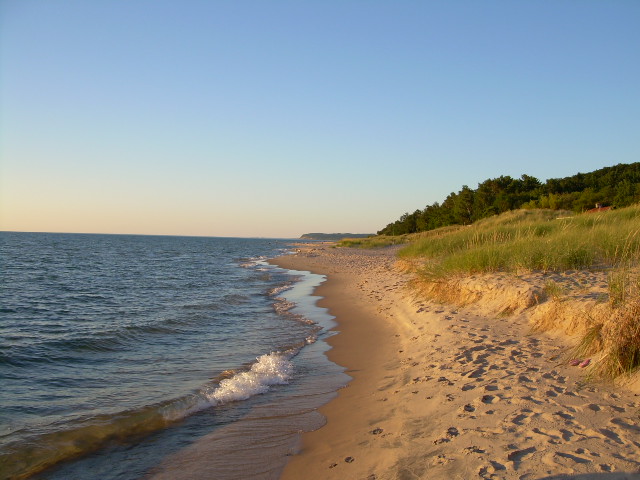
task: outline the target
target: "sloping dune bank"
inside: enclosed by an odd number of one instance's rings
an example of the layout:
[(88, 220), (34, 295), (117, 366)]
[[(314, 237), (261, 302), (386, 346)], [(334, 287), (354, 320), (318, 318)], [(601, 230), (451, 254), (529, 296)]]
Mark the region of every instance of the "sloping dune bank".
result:
[[(328, 356), (335, 362), (346, 367), (353, 380), (321, 411), (327, 418), (326, 426), (304, 435), (300, 452), (292, 457), (281, 478), (286, 479), (455, 479), (488, 478), (527, 479), (557, 478), (602, 479), (640, 478), (640, 390), (632, 387), (584, 381), (590, 366), (571, 365), (569, 354), (572, 339), (562, 334), (532, 333), (531, 322), (549, 318), (553, 299), (546, 300), (540, 287), (550, 278), (520, 277), (468, 278), (438, 293), (442, 296), (457, 290), (456, 300), (466, 307), (428, 301), (416, 291), (411, 275), (399, 268), (394, 249), (364, 251), (317, 245), (300, 246), (297, 254), (279, 258), (273, 261), (282, 267), (327, 275), (327, 281), (315, 292), (324, 298), (319, 303), (336, 316), (339, 333), (329, 340), (333, 347)], [(584, 271), (551, 279), (561, 286), (569, 282), (583, 282), (583, 300), (596, 297), (603, 286), (602, 278)]]

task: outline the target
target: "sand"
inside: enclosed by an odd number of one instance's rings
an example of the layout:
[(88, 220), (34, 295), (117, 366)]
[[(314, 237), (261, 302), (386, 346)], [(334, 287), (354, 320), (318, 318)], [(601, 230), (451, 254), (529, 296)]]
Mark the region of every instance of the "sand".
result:
[[(318, 430), (304, 434), (299, 452), (292, 456), (283, 473), (282, 480), (317, 479), (455, 479), (488, 478), (527, 479), (556, 478), (604, 479), (640, 478), (640, 393), (630, 388), (584, 380), (587, 369), (569, 365), (570, 337), (531, 332), (531, 305), (538, 300), (539, 289), (527, 285), (526, 279), (497, 278), (492, 283), (484, 277), (466, 288), (480, 298), (483, 290), (486, 298), (464, 308), (425, 300), (408, 286), (412, 276), (397, 269), (394, 249), (354, 250), (314, 244), (299, 247), (298, 253), (274, 260), (282, 267), (327, 275), (327, 281), (315, 292), (324, 298), (319, 303), (337, 318), (339, 334), (330, 338), (329, 359), (345, 367), (352, 380), (335, 399), (320, 409), (328, 423)], [(509, 305), (509, 290), (522, 297), (516, 309)], [(560, 284), (568, 279), (555, 278)]]

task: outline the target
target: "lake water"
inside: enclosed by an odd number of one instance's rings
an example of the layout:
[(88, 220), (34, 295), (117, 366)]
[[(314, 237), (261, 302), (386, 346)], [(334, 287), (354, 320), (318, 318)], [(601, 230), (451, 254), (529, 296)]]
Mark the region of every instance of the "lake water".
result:
[(287, 253), (292, 240), (26, 233), (0, 232), (0, 408), (0, 478), (94, 479), (187, 478), (242, 479), (249, 478), (277, 479), (288, 456), (296, 450), (300, 432), (320, 427), (324, 420), (314, 409), (329, 400), (348, 379), (341, 368), (327, 360), (325, 339), (331, 335), (332, 318), (317, 305), (311, 291), (325, 279), (307, 272), (291, 272), (267, 264), (266, 259)]

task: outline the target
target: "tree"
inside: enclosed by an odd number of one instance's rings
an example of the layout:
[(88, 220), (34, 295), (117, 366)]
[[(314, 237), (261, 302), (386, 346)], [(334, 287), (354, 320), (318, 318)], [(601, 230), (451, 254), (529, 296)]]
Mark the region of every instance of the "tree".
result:
[(619, 207), (626, 206), (640, 199), (640, 163), (627, 164), (621, 164), (604, 168), (588, 173), (579, 173), (573, 176), (557, 179), (548, 179), (543, 185), (537, 178), (524, 174), (518, 179), (506, 176), (485, 180), (474, 190), (464, 184), (458, 193), (451, 192), (441, 204), (437, 202), (411, 214), (404, 213), (399, 220), (389, 224), (378, 233), (397, 235), (429, 230), (454, 224), (468, 224), (479, 219), (519, 208), (544, 208), (583, 211), (594, 207), (597, 202)]
[(456, 196), (454, 200), (453, 211), (454, 222), (463, 225), (472, 224), (473, 218), (474, 192), (467, 185), (463, 185), (462, 189)]

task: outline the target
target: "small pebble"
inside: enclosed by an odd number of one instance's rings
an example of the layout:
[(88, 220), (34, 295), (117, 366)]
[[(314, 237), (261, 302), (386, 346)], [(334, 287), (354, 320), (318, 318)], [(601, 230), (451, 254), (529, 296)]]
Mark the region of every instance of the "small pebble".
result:
[(355, 460), (354, 458), (349, 456), (350, 457), (346, 457), (345, 460), (346, 463), (351, 463)]

